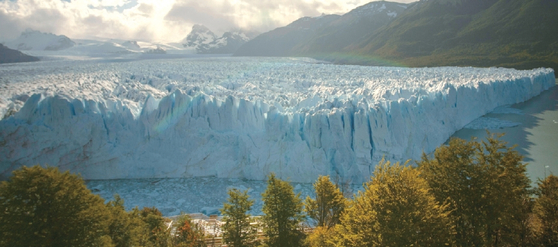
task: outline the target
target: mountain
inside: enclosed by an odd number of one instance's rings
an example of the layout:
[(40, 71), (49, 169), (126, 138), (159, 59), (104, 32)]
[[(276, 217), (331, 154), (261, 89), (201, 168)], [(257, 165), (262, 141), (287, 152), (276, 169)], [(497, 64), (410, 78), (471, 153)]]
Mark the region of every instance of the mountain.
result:
[(190, 47), (195, 48), (197, 52), (208, 49), (209, 44), (215, 40), (217, 36), (213, 32), (203, 25), (195, 24), (192, 28), (192, 30), (182, 42), (184, 47)]
[(388, 2), (372, 2), (355, 9), (341, 16), (335, 15), (323, 15), (319, 17), (304, 17), (284, 27), (273, 30), (257, 37), (238, 50), (234, 55), (247, 56), (297, 56), (301, 55), (308, 56), (319, 55), (325, 53), (329, 53), (340, 52), (350, 47), (356, 42), (363, 39), (366, 35), (389, 23), (406, 10), (409, 5), (405, 4)]
[(368, 40), (359, 44), (357, 48), (351, 50), (352, 53), (365, 54), (373, 58), (378, 57), (411, 66), (432, 66), (447, 65), (470, 66), (500, 66), (524, 69), (543, 66), (548, 67), (558, 68), (558, 15), (558, 1), (546, 0), (433, 0), (421, 1), (417, 6), (376, 33), (369, 36)]
[(388, 24), (407, 9), (409, 5), (389, 2), (372, 2), (355, 9), (344, 15), (340, 18), (324, 28), (318, 35), (313, 37), (308, 43), (300, 46), (299, 51), (303, 53), (310, 54), (329, 52), (335, 52), (342, 51), (351, 46), (355, 41), (362, 40), (366, 34), (370, 33)]
[(166, 54), (166, 51), (162, 48), (158, 46), (156, 47), (158, 48), (148, 50), (143, 53), (145, 54)]
[(240, 47), (234, 54), (237, 56), (291, 56), (300, 55), (294, 51), (296, 51), (296, 47), (309, 41), (321, 27), (323, 27), (329, 24), (333, 21), (339, 19), (339, 15), (324, 15), (319, 17), (304, 17), (299, 19), (285, 27), (278, 28), (266, 33), (260, 35)]
[(9, 48), (19, 50), (35, 50), (56, 51), (66, 49), (74, 46), (75, 42), (63, 35), (57, 35), (50, 33), (45, 33), (31, 29), (27, 29), (16, 39), (10, 42), (5, 43)]
[(122, 46), (127, 48), (130, 49), (137, 50), (141, 49), (141, 48), (137, 42), (138, 41), (127, 41), (121, 44)]
[(26, 62), (38, 61), (40, 60), (36, 57), (30, 56), (23, 53), (19, 51), (11, 49), (1, 44), (0, 45), (0, 63), (9, 63)]
[(252, 33), (240, 31), (241, 30), (226, 32), (220, 37), (219, 37), (206, 27), (202, 25), (197, 24), (193, 26), (192, 30), (182, 42), (184, 47), (188, 47), (195, 48), (196, 52), (200, 54), (232, 54), (241, 46), (256, 35)]
[(134, 49), (130, 48), (124, 44), (120, 44), (114, 41), (84, 40), (78, 40), (80, 41), (74, 48), (70, 49), (73, 54), (87, 55), (87, 56), (91, 55), (95, 56), (102, 55), (102, 56), (109, 55), (116, 55), (129, 54), (133, 53)]
[(225, 32), (221, 37), (216, 39), (207, 46), (210, 48), (205, 51), (201, 52), (202, 53), (225, 54), (231, 54), (235, 52), (238, 48), (247, 42), (250, 38), (245, 34), (240, 31), (236, 31), (234, 32)]
[[(241, 47), (235, 55), (262, 56), (308, 56), (340, 63), (372, 65), (393, 65), (418, 67), (429, 66), (497, 66), (524, 69), (539, 67), (550, 67), (558, 69), (558, 8), (558, 1), (552, 0), (422, 0), (408, 5), (386, 2), (373, 2), (358, 8), (320, 27), (315, 27), (305, 30), (310, 33), (304, 38), (294, 35), (294, 30), (288, 31), (290, 26), (296, 25), (307, 17), (296, 21), (289, 25), (261, 35)], [(288, 48), (276, 46), (289, 40), (293, 36), (299, 37)]]

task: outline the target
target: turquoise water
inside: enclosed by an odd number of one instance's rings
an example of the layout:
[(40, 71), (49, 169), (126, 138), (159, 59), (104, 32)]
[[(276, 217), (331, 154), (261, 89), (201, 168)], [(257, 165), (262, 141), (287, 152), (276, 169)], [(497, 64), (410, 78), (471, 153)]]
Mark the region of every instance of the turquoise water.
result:
[[(503, 140), (507, 141), (509, 146), (513, 145), (517, 145), (516, 150), (520, 152), (524, 157), (524, 162), (528, 162), (527, 171), (528, 175), (534, 183), (550, 174), (558, 175), (558, 85), (525, 102), (512, 105), (511, 108), (519, 109), (524, 114), (496, 114), (492, 113), (485, 115), (486, 117), (497, 118), (503, 120), (520, 123), (518, 127), (488, 130), (493, 133), (505, 133)], [(476, 137), (483, 140), (487, 135), (485, 130), (461, 129), (452, 136), (468, 140), (472, 137)]]

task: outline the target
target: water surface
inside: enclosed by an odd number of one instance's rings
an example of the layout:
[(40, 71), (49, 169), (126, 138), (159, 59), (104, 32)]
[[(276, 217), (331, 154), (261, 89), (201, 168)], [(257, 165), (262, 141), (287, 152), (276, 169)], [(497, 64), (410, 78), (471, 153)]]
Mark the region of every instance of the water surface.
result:
[[(520, 125), (511, 128), (495, 129), (489, 129), (493, 133), (505, 133), (503, 140), (507, 141), (509, 145), (517, 145), (516, 150), (520, 152), (524, 157), (524, 162), (528, 162), (527, 171), (528, 175), (534, 183), (539, 179), (541, 179), (551, 174), (558, 175), (558, 85), (525, 102), (511, 105), (511, 108), (521, 110), (522, 114), (499, 114), (491, 113), (484, 116), (503, 120), (520, 123)], [(487, 135), (486, 130), (461, 129), (452, 136), (468, 140), (472, 137), (476, 137), (483, 140)]]

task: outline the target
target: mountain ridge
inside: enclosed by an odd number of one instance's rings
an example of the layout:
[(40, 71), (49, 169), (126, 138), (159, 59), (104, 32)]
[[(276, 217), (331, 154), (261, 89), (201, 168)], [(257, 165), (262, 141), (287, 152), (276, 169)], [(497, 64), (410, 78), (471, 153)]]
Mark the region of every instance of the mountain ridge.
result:
[[(392, 20), (382, 22), (379, 26), (366, 25), (362, 28), (353, 23), (336, 27), (333, 23), (339, 23), (340, 19), (373, 4), (395, 6), (399, 4), (382, 1), (369, 3), (353, 10), (328, 24), (328, 28), (316, 29), (317, 34), (302, 41), (288, 52), (262, 52), (257, 42), (264, 35), (276, 34), (276, 39), (280, 39), (279, 28), (259, 36), (241, 47), (235, 55), (240, 56), (252, 55), (287, 56), (308, 56), (341, 64), (388, 65), (417, 67), (434, 66), (472, 66), (489, 67), (496, 66), (529, 69), (539, 67), (549, 67), (558, 69), (558, 29), (558, 1), (543, 0), (423, 0), (408, 5)], [(351, 30), (360, 30), (360, 36), (343, 34)], [(344, 45), (327, 45), (345, 38)]]
[(18, 38), (5, 44), (9, 48), (22, 51), (33, 50), (56, 51), (67, 49), (72, 47), (76, 44), (71, 39), (64, 35), (59, 35), (37, 31), (32, 29), (26, 29)]
[(354, 44), (352, 41), (361, 39), (366, 32), (372, 32), (377, 29), (390, 22), (403, 12), (410, 5), (401, 3), (383, 2), (371, 2), (355, 9), (343, 15), (324, 15), (317, 17), (303, 17), (284, 27), (281, 27), (260, 35), (241, 47), (233, 54), (237, 56), (315, 56), (319, 54), (337, 52), (343, 51)]
[(29, 62), (38, 61), (39, 61), (39, 58), (27, 55), (17, 50), (11, 49), (7, 47), (2, 44), (0, 44), (0, 64), (5, 63)]
[(241, 46), (251, 39), (254, 35), (249, 32), (245, 32), (241, 30), (234, 30), (223, 33), (223, 35), (219, 37), (208, 28), (200, 24), (195, 24), (192, 28), (192, 30), (182, 42), (183, 47), (188, 48), (194, 48), (198, 54), (232, 54)]

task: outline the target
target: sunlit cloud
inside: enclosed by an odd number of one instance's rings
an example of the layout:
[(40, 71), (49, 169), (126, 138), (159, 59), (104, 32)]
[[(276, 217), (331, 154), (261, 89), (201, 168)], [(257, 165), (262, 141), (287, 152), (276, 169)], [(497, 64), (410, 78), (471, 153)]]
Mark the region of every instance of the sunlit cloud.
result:
[[(318, 16), (322, 14), (342, 14), (370, 1), (360, 0), (343, 1), (325, 0), (286, 0), (282, 1), (270, 0), (206, 0), (202, 2), (195, 0), (65, 0), (20, 0), (12, 1), (0, 0), (0, 42), (16, 38), (21, 32), (28, 28), (58, 34), (62, 34), (75, 39), (98, 38), (171, 42), (177, 42), (183, 39), (190, 31), (193, 24), (202, 24), (219, 33), (235, 29), (243, 29), (252, 31), (265, 32), (277, 27), (283, 26), (303, 16)], [(417, 0), (400, 0), (397, 2), (412, 2)]]

